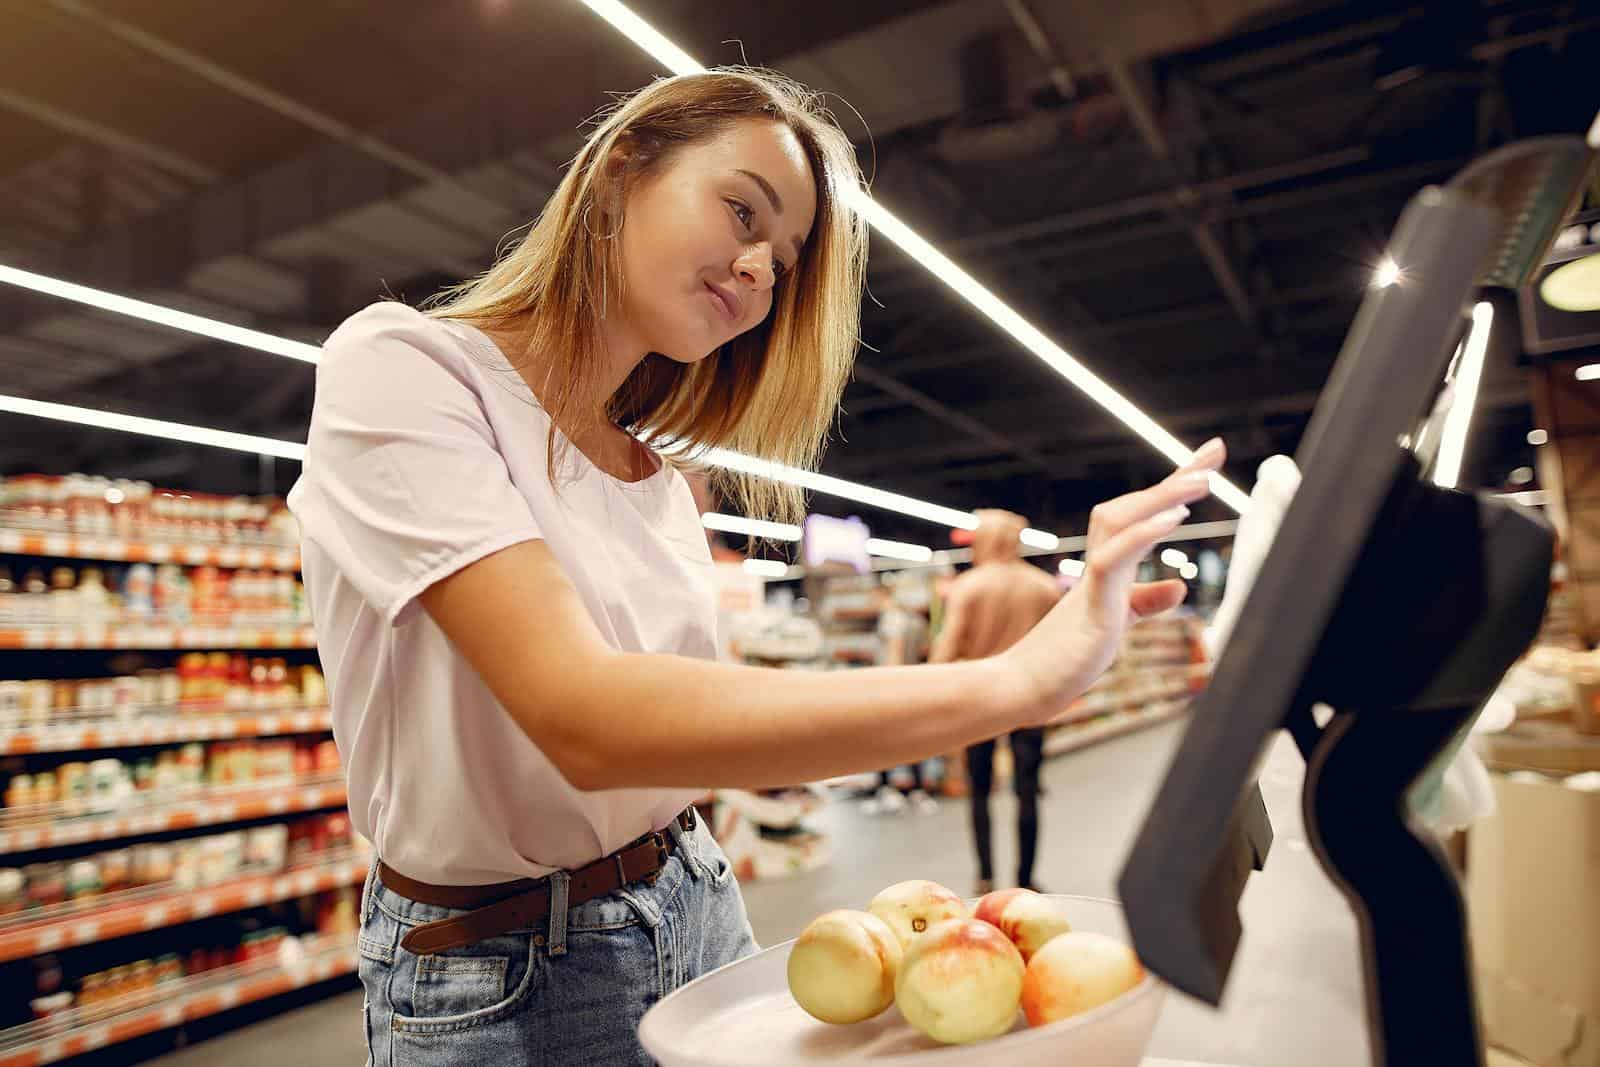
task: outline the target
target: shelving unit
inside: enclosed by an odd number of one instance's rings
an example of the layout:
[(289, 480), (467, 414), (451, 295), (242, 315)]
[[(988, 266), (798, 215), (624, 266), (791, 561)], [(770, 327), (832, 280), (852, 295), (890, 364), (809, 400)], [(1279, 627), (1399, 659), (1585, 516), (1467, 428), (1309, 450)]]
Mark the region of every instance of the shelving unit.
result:
[(93, 561), (166, 563), (298, 572), (301, 566), (299, 550), (280, 546), (159, 542), (150, 542), (33, 531), (10, 526), (0, 526), (0, 553)]
[(61, 847), (252, 820), (278, 815), (316, 811), (345, 805), (346, 793), (342, 778), (336, 777), (252, 783), (231, 787), (199, 787), (167, 800), (161, 796), (137, 812), (119, 811), (102, 814), (72, 816), (60, 805), (50, 805), (48, 811), (25, 809), (11, 826), (0, 825), (0, 855)]
[(251, 649), (256, 650), (311, 649), (315, 647), (314, 630), (309, 626), (254, 628), (149, 625), (144, 626), (92, 627), (35, 626), (0, 630), (0, 650), (166, 651)]
[(280, 953), (277, 958), (255, 960), (157, 986), (152, 990), (82, 1010), (77, 1009), (30, 1024), (0, 1031), (0, 1067), (38, 1067), (177, 1026), (356, 971), (355, 943), (351, 937), (331, 936), (300, 941), (299, 953)]
[[(227, 698), (198, 692), (158, 698), (136, 686), (130, 703), (123, 676), (184, 668), (171, 653), (267, 651), (315, 650), (314, 630), (303, 622), (301, 595), (281, 592), (301, 566), (300, 551), (253, 529), (185, 541), (104, 535), (111, 529), (33, 525), (22, 511), (0, 510), (0, 558), (18, 573), (76, 564), (105, 570), (108, 579), (128, 563), (130, 582), (142, 563), (181, 577), (176, 613), (158, 583), (153, 614), (147, 598), (141, 616), (132, 609), (133, 585), (117, 610), (45, 616), (38, 600), (19, 590), (0, 617), (0, 679), (62, 679), (28, 684), (54, 686), (44, 700), (0, 706), (0, 775), (60, 771), (64, 798), (66, 763), (122, 757), (125, 767), (154, 758), (126, 750), (214, 742), (329, 735), (333, 720), (320, 692), (291, 680), (239, 690), (233, 675), (221, 683)], [(0, 1067), (33, 1067), (66, 1059), (355, 972), (354, 934), (306, 935), (269, 957), (217, 968), (215, 955), (272, 915), (310, 915), (305, 909), (337, 904), (345, 920), (292, 921), (289, 929), (346, 929), (351, 894), (365, 879), (370, 860), (366, 848), (333, 846), (289, 856), (296, 866), (280, 870), (255, 858), (201, 871), (188, 867), (155, 884), (68, 897), (34, 896), (8, 915), (0, 898), (0, 976), (6, 995), (32, 987), (34, 967), (57, 967), (65, 990), (82, 992), (84, 1003), (0, 1031)], [(146, 839), (194, 849), (212, 847), (187, 833), (211, 828), (218, 843), (235, 824), (301, 823), (346, 805), (346, 787), (337, 773), (308, 773), (255, 779), (225, 784), (150, 787), (142, 777), (135, 792), (0, 808), (0, 867), (22, 866), (24, 877), (85, 862), (92, 843), (113, 842), (104, 860)], [(199, 944), (212, 961), (155, 984), (114, 985), (140, 990), (104, 1000), (87, 993), (96, 976), (132, 971), (133, 957), (167, 951), (152, 932), (176, 945)], [(111, 687), (115, 680), (115, 708), (103, 689), (83, 689), (81, 707), (71, 686)], [(210, 745), (206, 759), (223, 759), (230, 750)], [(204, 600), (201, 583), (213, 581), (217, 596)]]
[(361, 850), (348, 850), (309, 865), (280, 872), (247, 875), (213, 886), (199, 888), (151, 887), (108, 894), (88, 902), (66, 902), (51, 908), (0, 918), (0, 963), (170, 926), (362, 883), (367, 873), (370, 858)]
[(65, 718), (40, 726), (0, 727), (0, 756), (55, 752), (83, 752), (170, 743), (327, 732), (331, 730), (331, 713), (327, 707), (282, 709), (273, 711), (197, 714), (151, 714), (136, 706), (126, 718), (91, 715)]

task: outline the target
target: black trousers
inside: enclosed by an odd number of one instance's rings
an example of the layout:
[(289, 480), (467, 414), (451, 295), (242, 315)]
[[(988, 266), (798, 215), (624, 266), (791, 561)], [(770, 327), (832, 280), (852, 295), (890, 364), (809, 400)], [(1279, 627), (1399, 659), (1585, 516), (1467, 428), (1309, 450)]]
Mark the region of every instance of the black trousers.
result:
[[(1018, 834), (1019, 850), (1018, 886), (1031, 886), (1037, 844), (1039, 776), (1043, 755), (1044, 729), (1037, 728), (1014, 731), (1008, 735), (1014, 763), (1013, 783), (1019, 802)], [(995, 739), (968, 747), (966, 754), (974, 838), (981, 880), (993, 881), (993, 872), (989, 797), (992, 786)]]
[[(923, 790), (925, 786), (921, 762), (915, 762), (908, 765), (913, 781), (913, 790)], [(879, 782), (879, 787), (892, 786), (891, 777), (893, 769), (880, 771)]]

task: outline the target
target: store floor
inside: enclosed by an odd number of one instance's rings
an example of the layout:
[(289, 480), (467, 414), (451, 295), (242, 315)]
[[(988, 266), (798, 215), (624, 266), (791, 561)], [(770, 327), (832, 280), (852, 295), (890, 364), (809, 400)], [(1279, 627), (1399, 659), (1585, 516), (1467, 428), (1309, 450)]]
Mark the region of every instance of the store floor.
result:
[[(1297, 801), (1302, 763), (1287, 741), (1273, 749), (1263, 768), (1262, 787), (1278, 835), (1268, 870), (1255, 876), (1242, 901), (1245, 934), (1221, 1012), (1172, 993), (1150, 1050), (1156, 1056), (1253, 1067), (1348, 1065), (1368, 1062), (1362, 1012), (1356, 926), (1347, 906), (1323, 875), (1305, 844)], [(935, 816), (866, 817), (851, 805), (835, 805), (820, 819), (833, 841), (834, 863), (801, 879), (751, 884), (745, 895), (757, 935), (765, 945), (792, 937), (812, 916), (833, 907), (862, 907), (884, 885), (913, 876), (931, 878), (964, 893), (972, 891), (975, 874), (964, 802), (945, 801)], [(1050, 760), (1044, 767), (1040, 849), (1036, 879), (1052, 892), (1110, 896), (1117, 873), (1181, 727), (1175, 723)], [(362, 1062), (359, 992), (309, 1006), (154, 1061), (164, 1067), (192, 1067), (221, 1063), (236, 1067), (290, 1063), (300, 1067), (349, 1067)], [(997, 870), (1003, 879), (1015, 876), (1014, 802), (1007, 795), (994, 801)]]

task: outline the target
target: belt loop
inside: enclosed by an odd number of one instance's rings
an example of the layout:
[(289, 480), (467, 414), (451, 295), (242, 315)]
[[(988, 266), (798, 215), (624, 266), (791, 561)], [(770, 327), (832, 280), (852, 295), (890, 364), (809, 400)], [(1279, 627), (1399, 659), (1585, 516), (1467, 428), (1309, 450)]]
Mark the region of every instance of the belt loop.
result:
[(548, 939), (548, 952), (552, 957), (565, 955), (567, 950), (566, 942), (570, 877), (570, 872), (558, 869), (549, 874), (550, 896), (550, 905)]
[(364, 880), (360, 901), (360, 923), (363, 928), (370, 920), (370, 912), (375, 892), (375, 882), (380, 861), (377, 857), (374, 857)]
[(685, 868), (698, 879), (704, 869), (692, 834), (684, 830), (679, 817), (674, 817), (668, 824), (667, 829), (673, 839), (675, 849), (680, 850)]

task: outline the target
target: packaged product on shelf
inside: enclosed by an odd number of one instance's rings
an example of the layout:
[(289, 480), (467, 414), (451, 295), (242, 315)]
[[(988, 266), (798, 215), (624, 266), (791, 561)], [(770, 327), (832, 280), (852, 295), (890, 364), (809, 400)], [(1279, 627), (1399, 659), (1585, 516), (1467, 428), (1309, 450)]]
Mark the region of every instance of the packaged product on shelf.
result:
[(0, 918), (16, 914), (26, 909), (28, 905), (26, 894), (26, 880), (22, 870), (15, 868), (0, 868)]
[(79, 901), (98, 896), (104, 890), (99, 865), (92, 859), (81, 859), (70, 863), (67, 868), (66, 881), (66, 895), (68, 900)]
[(245, 846), (245, 862), (253, 869), (263, 869), (270, 872), (277, 872), (284, 868), (288, 853), (289, 825), (280, 823), (251, 829), (246, 833)]
[(20, 592), (8, 566), (0, 565), (0, 628), (8, 628), (19, 625), (21, 621), (19, 617), (20, 605), (18, 598)]
[(52, 620), (59, 625), (75, 623), (78, 613), (77, 575), (70, 566), (56, 566), (51, 573), (50, 612)]
[(18, 809), (28, 807), (37, 803), (34, 776), (24, 773), (13, 775), (8, 783), (3, 797), (4, 807), (8, 809)]
[(150, 564), (141, 562), (132, 565), (127, 570), (122, 591), (124, 613), (130, 620), (142, 622), (150, 620), (155, 614), (155, 570)]
[(104, 583), (102, 572), (99, 567), (86, 567), (77, 580), (76, 621), (79, 626), (104, 627), (115, 621), (111, 609), (111, 595)]

